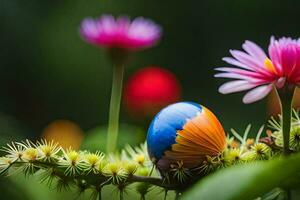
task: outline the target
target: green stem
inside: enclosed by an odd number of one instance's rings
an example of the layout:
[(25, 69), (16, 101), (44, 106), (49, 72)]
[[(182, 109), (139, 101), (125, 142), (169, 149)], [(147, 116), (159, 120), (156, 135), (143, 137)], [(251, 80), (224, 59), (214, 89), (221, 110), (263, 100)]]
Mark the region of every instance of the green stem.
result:
[[(62, 179), (68, 178), (72, 180), (79, 178), (84, 179), (90, 183), (90, 185), (94, 185), (96, 187), (101, 187), (98, 189), (101, 194), (101, 189), (106, 185), (108, 185), (112, 183), (111, 179), (112, 178), (101, 175), (90, 174), (86, 174), (75, 176), (68, 176), (64, 174), (65, 169), (58, 164), (56, 163), (50, 163), (38, 161), (34, 161), (33, 164), (40, 169), (45, 169), (54, 168), (56, 173), (54, 174)], [(140, 182), (146, 183), (160, 187), (170, 190), (175, 190), (176, 188), (177, 190), (180, 185), (181, 184), (177, 183), (172, 184), (165, 181), (161, 178), (157, 177), (151, 177), (143, 176), (131, 175), (125, 180), (129, 183), (133, 183)], [(28, 164), (28, 162), (20, 161), (16, 161), (12, 163), (0, 174), (1, 175), (11, 168), (12, 166), (17, 167), (21, 167), (26, 164)]]
[(149, 177), (133, 175), (131, 177), (126, 180), (131, 183), (138, 182), (148, 183), (156, 186), (160, 187), (170, 190), (178, 189), (177, 188), (181, 185), (176, 183), (174, 184), (170, 184), (164, 181), (163, 180), (162, 178), (154, 177)]
[(102, 198), (102, 187), (99, 187), (98, 191), (99, 189), (98, 194), (98, 200), (101, 200)]
[(153, 163), (150, 171), (150, 172), (148, 176), (151, 177), (152, 174), (154, 170), (155, 166)]
[(115, 151), (117, 143), (119, 124), (119, 117), (120, 107), (122, 92), (123, 75), (124, 71), (124, 66), (122, 65), (115, 65), (113, 68), (113, 74), (112, 87), (110, 103), (109, 114), (108, 130), (107, 137), (107, 152), (111, 152)]
[(294, 87), (292, 90), (288, 90), (278, 91), (278, 94), (280, 98), (281, 105), (282, 123), (283, 144), (283, 151), (284, 155), (288, 155), (290, 152), (289, 144), (290, 136), (291, 121), (292, 109), (292, 104), (294, 91)]
[(164, 200), (168, 199), (167, 198), (168, 190), (165, 189), (165, 191)]
[(124, 199), (124, 190), (122, 190), (124, 189), (120, 190), (120, 194), (119, 199), (122, 200)]

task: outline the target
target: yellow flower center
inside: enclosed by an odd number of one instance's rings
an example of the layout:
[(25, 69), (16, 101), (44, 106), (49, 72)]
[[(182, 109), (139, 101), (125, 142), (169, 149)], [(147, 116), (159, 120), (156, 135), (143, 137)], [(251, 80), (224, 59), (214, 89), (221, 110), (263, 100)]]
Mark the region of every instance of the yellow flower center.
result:
[(32, 161), (36, 160), (38, 153), (36, 149), (34, 148), (30, 148), (32, 147), (28, 148), (25, 150), (25, 151), (24, 155), (25, 159)]
[(51, 156), (52, 148), (53, 147), (46, 145), (44, 145), (40, 147), (41, 150), (46, 157), (50, 157)]
[(118, 165), (119, 164), (113, 163), (111, 163), (107, 166), (108, 170), (112, 173), (110, 174), (117, 175), (119, 173), (120, 169)]
[(266, 68), (269, 72), (276, 73), (276, 70), (271, 60), (267, 58), (266, 58), (264, 62)]
[(132, 174), (136, 171), (137, 167), (136, 164), (132, 163), (130, 163), (124, 162), (123, 164), (124, 166), (123, 167), (125, 170), (127, 174)]
[(145, 161), (145, 156), (142, 154), (138, 155), (137, 155), (135, 159), (137, 163), (140, 163), (138, 164), (143, 165)]
[(92, 165), (95, 165), (100, 159), (98, 155), (94, 154), (87, 154), (86, 157), (87, 162)]
[(72, 163), (76, 163), (74, 162), (78, 161), (79, 157), (79, 153), (75, 151), (71, 151), (67, 153), (68, 158)]

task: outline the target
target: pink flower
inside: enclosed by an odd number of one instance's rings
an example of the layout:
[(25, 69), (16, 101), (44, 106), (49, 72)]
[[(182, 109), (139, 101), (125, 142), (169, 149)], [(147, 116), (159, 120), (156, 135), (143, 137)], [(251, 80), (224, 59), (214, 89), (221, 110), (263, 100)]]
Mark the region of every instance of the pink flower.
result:
[(265, 53), (258, 45), (250, 41), (246, 41), (242, 46), (245, 51), (234, 50), (230, 50), (230, 52), (233, 57), (226, 57), (222, 59), (229, 64), (236, 66), (234, 67), (226, 67), (216, 68), (216, 70), (220, 72), (215, 75), (215, 77), (230, 78), (236, 79), (237, 80), (230, 81), (220, 86), (219, 91), (220, 93), (225, 94), (243, 91), (250, 90), (243, 98), (243, 103), (251, 103), (260, 100), (269, 94), (273, 87), (280, 89), (284, 87), (294, 87), (299, 85), (300, 79), (300, 39), (296, 40), (284, 37), (276, 41), (272, 36), (269, 47), (269, 58)]
[(139, 17), (135, 19), (131, 22), (127, 17), (120, 17), (116, 19), (110, 15), (104, 15), (97, 19), (88, 18), (83, 21), (80, 28), (80, 32), (83, 38), (88, 42), (94, 45), (107, 48), (117, 48), (129, 50), (135, 50), (147, 48), (152, 46), (156, 44), (160, 38), (161, 34), (161, 28), (150, 20)]

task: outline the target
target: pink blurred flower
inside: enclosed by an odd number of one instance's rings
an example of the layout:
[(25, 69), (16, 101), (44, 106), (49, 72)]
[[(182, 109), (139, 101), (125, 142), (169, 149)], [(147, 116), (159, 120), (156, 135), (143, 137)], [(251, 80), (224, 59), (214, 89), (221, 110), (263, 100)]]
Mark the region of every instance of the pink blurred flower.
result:
[(147, 48), (152, 46), (156, 44), (160, 38), (161, 34), (161, 28), (156, 24), (150, 20), (139, 17), (135, 19), (131, 22), (127, 17), (120, 17), (116, 19), (110, 15), (103, 15), (97, 19), (88, 18), (83, 21), (80, 28), (80, 32), (83, 38), (88, 42), (94, 45), (106, 48), (117, 48), (129, 50), (135, 50)]
[(296, 40), (284, 37), (277, 40), (272, 36), (269, 46), (269, 58), (265, 53), (258, 45), (250, 41), (246, 41), (242, 46), (245, 51), (234, 50), (230, 50), (230, 52), (233, 57), (226, 57), (222, 59), (229, 64), (236, 66), (234, 67), (226, 67), (216, 68), (216, 70), (220, 72), (215, 75), (215, 77), (230, 78), (236, 79), (237, 80), (230, 81), (220, 86), (219, 91), (220, 93), (225, 94), (243, 91), (250, 90), (243, 98), (243, 103), (251, 103), (260, 100), (269, 94), (274, 86), (278, 89), (286, 88), (291, 89), (299, 85), (300, 79), (300, 39)]

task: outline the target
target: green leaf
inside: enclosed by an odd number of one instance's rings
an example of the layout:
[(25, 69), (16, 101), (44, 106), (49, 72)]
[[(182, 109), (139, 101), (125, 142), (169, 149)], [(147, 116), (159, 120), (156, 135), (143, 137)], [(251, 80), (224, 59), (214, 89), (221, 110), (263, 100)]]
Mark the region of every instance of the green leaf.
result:
[(299, 186), (300, 170), (300, 154), (296, 154), (291, 156), (268, 161), (263, 161), (257, 162), (236, 166), (219, 171), (216, 173), (201, 180), (197, 183), (183, 195), (183, 200), (198, 199), (231, 200), (237, 200), (244, 199), (242, 200), (253, 199), (262, 196), (273, 189), (277, 187), (287, 188), (291, 189)]

